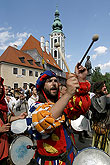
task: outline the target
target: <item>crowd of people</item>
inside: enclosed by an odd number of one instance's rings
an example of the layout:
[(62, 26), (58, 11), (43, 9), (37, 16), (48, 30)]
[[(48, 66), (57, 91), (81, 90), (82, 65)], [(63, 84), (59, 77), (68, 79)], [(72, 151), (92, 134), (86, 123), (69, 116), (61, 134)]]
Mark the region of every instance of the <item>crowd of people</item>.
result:
[[(84, 138), (91, 138), (88, 133), (91, 131), (93, 139), (91, 146), (98, 148), (104, 151), (108, 154), (110, 154), (110, 142), (109, 144), (110, 136), (110, 94), (108, 94), (105, 82), (96, 82), (93, 87), (93, 94), (90, 98), (91, 86), (90, 81), (87, 81), (86, 77), (88, 73), (86, 67), (76, 65), (75, 70), (75, 74), (69, 74), (67, 79), (66, 84), (60, 84), (56, 75), (53, 71), (46, 70), (40, 75), (35, 84), (31, 85), (30, 89), (21, 88), (14, 90), (8, 86), (3, 84), (4, 79), (0, 76), (0, 149), (0, 164), (6, 164), (8, 156), (8, 136), (7, 134), (10, 130), (11, 122), (15, 120), (22, 119), (26, 118), (27, 122), (27, 129), (29, 134), (31, 134), (31, 138), (37, 140), (37, 148), (33, 157), (30, 163), (36, 162), (36, 164), (44, 165), (54, 164), (71, 165), (73, 162), (77, 152), (77, 149), (75, 141), (74, 134), (78, 134), (80, 143), (85, 143)], [(26, 112), (22, 113), (18, 116), (15, 115), (15, 112), (19, 110), (24, 103)], [(77, 130), (73, 123), (78, 123), (80, 120), (80, 124), (77, 126), (78, 128)]]

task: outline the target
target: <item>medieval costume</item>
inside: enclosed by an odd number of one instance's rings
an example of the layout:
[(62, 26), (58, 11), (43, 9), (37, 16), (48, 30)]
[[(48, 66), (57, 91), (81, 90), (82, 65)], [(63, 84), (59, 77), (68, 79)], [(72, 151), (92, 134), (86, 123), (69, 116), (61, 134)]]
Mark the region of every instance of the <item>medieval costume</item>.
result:
[[(8, 108), (4, 98), (5, 96), (4, 88), (3, 83), (4, 80), (2, 80), (4, 79), (0, 77), (0, 82), (3, 88), (2, 97), (0, 97), (0, 127), (2, 127), (4, 123), (5, 124), (7, 122), (7, 118)], [(6, 133), (2, 132), (0, 132), (0, 164), (2, 164), (3, 160), (8, 157), (8, 137)]]
[(110, 97), (107, 97), (102, 90), (103, 86), (104, 86), (104, 82), (96, 82), (94, 85), (93, 91), (95, 94), (91, 99), (91, 105), (90, 110), (92, 111), (92, 115), (93, 127), (94, 132), (92, 144), (92, 147), (96, 147), (103, 150), (104, 151), (109, 154), (110, 154), (110, 141), (109, 143), (110, 130), (109, 132), (110, 128)]
[[(69, 101), (68, 104), (64, 110), (64, 112), (61, 116), (56, 119), (54, 118), (50, 112), (51, 107), (55, 104), (47, 101), (46, 103), (36, 102), (31, 108), (29, 112), (29, 115), (27, 119), (28, 129), (31, 134), (37, 139), (37, 148), (35, 156), (37, 160), (37, 163), (40, 164), (51, 165), (49, 164), (55, 165), (57, 164), (68, 165), (72, 164), (73, 160), (75, 156), (75, 147), (73, 143), (72, 143), (74, 140), (73, 136), (72, 139), (69, 130), (68, 132), (67, 121), (69, 119), (73, 119), (71, 120), (78, 118), (81, 114), (85, 114), (89, 108), (91, 102), (88, 93), (90, 90), (90, 85), (88, 81), (84, 82), (79, 82), (80, 85), (79, 92), (74, 95)], [(49, 71), (45, 71), (38, 79), (36, 85), (37, 91), (42, 90), (42, 86), (49, 77), (53, 77), (57, 76), (53, 72)], [(46, 96), (43, 90), (43, 94)]]

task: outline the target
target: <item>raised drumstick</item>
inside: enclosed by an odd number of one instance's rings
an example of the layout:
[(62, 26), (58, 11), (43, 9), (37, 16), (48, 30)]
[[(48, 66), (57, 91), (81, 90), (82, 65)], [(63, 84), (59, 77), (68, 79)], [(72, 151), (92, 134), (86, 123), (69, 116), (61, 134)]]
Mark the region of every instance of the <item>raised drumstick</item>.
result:
[(60, 54), (65, 65), (68, 72), (69, 73), (71, 73), (69, 68), (67, 64), (64, 56), (62, 52), (60, 47), (60, 43), (58, 42), (56, 42), (55, 45), (56, 49), (57, 47)]

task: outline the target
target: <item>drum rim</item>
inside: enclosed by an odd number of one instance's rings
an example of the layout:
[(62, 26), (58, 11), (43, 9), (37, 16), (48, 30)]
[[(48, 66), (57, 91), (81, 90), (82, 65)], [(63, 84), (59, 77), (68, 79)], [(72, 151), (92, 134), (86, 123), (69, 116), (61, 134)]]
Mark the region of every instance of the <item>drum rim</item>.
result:
[[(23, 135), (19, 135), (15, 137), (15, 140), (14, 138), (10, 145), (9, 150), (9, 154), (10, 160), (13, 162), (11, 163), (15, 163), (12, 161), (11, 153), (11, 150), (12, 146), (17, 139), (21, 137), (25, 137), (31, 140), (32, 141), (28, 136)], [(34, 146), (33, 142), (32, 143)]]

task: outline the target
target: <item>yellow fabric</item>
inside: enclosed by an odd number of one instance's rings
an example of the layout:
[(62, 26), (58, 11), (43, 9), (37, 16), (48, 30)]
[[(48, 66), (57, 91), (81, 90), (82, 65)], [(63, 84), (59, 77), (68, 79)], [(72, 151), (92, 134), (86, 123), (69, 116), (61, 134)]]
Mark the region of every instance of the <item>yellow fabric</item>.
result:
[(46, 143), (43, 143), (43, 146), (47, 152), (52, 153), (58, 153), (58, 150), (56, 149), (52, 146)]
[(52, 140), (54, 141), (58, 141), (59, 139), (59, 137), (55, 134), (53, 133), (51, 136)]

